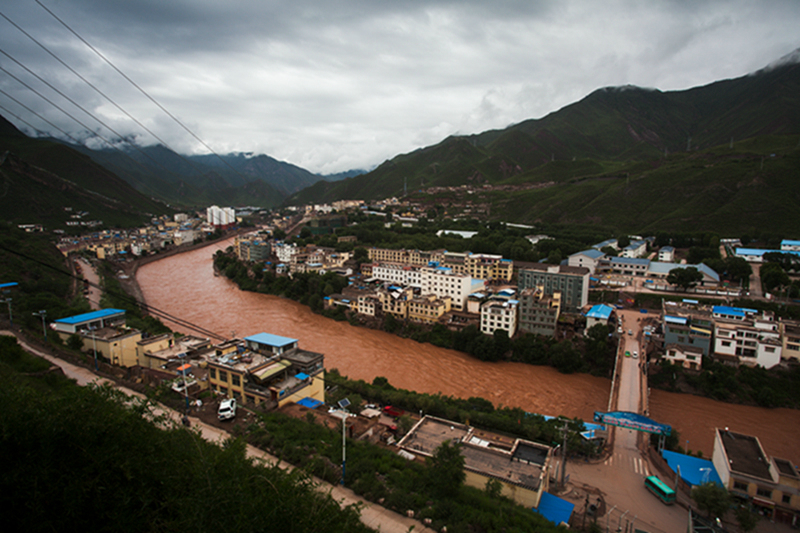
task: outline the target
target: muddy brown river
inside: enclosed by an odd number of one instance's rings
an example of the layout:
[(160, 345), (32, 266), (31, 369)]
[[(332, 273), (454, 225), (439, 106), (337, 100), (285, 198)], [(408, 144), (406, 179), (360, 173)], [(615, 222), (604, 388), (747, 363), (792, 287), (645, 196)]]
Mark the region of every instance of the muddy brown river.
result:
[[(228, 241), (159, 260), (140, 267), (136, 278), (148, 305), (226, 337), (242, 337), (262, 332), (297, 338), (302, 348), (324, 353), (326, 368), (335, 368), (351, 378), (371, 381), (378, 376), (385, 376), (395, 387), (466, 398), (474, 395), (485, 398), (500, 406), (519, 407), (529, 412), (581, 418), (590, 421), (595, 410), (605, 411), (611, 381), (583, 374), (563, 375), (551, 368), (512, 363), (485, 363), (458, 352), (399, 338), (384, 332), (355, 327), (314, 314), (308, 308), (288, 299), (242, 291), (226, 278), (214, 276), (212, 265), (213, 252), (231, 245)], [(693, 450), (701, 450), (710, 458), (713, 444), (713, 428), (729, 426), (731, 430), (757, 435), (768, 453), (800, 462), (800, 410), (768, 409), (731, 405), (691, 396), (653, 391), (650, 408), (652, 417), (675, 427)], [(196, 333), (164, 320), (172, 329), (186, 333)]]

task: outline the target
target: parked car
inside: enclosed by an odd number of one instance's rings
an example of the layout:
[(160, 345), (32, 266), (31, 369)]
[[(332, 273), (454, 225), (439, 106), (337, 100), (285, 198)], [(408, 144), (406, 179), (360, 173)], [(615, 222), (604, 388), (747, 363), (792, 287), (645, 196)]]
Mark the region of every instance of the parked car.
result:
[(636, 359), (638, 358), (638, 351), (633, 351), (633, 358)]
[(629, 351), (625, 351), (625, 357), (631, 357), (631, 352)]
[(220, 421), (222, 421), (234, 418), (236, 414), (236, 399), (224, 399), (220, 404), (218, 410), (218, 417)]
[(633, 333), (632, 329), (629, 329), (628, 332), (628, 334), (632, 336), (633, 334)]

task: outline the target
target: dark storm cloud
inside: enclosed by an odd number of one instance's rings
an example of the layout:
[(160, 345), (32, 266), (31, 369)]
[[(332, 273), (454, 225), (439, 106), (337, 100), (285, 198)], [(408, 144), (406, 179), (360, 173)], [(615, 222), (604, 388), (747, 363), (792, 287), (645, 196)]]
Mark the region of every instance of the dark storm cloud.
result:
[[(543, 116), (603, 86), (632, 84), (668, 90), (682, 89), (752, 72), (800, 46), (796, 28), (800, 25), (800, 2), (785, 0), (758, 2), (740, 0), (662, 1), (644, 2), (615, 0), (599, 3), (586, 0), (536, 2), (434, 1), (310, 1), (290, 2), (181, 0), (177, 1), (40, 0), (216, 150), (262, 152), (321, 172), (373, 165), (395, 154), (436, 142), (453, 133), (471, 133)], [(5, 7), (2, 12), (48, 47), (179, 151), (204, 151), (199, 144), (33, 1)], [(0, 47), (123, 134), (134, 134), (144, 143), (156, 142), (122, 113), (81, 82), (6, 21), (0, 20)], [(0, 87), (71, 132), (82, 129), (1, 71)], [(73, 107), (3, 55), (0, 65), (67, 107)], [(45, 130), (50, 128), (0, 93), (0, 103)]]

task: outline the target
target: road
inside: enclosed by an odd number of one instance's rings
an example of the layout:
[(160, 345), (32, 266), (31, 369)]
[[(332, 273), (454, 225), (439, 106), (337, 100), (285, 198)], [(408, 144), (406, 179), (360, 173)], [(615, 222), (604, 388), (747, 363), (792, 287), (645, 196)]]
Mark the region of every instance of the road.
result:
[[(339, 485), (331, 485), (314, 477), (318, 491), (330, 494), (343, 507), (354, 504), (361, 506), (360, 515), (363, 524), (383, 533), (406, 533), (411, 530), (432, 533), (436, 533), (417, 520), (406, 517), (361, 498), (350, 490)], [(96, 375), (89, 369), (71, 364), (42, 351), (26, 343), (18, 336), (17, 341), (24, 350), (43, 358), (60, 367), (67, 377), (75, 380), (78, 385), (85, 386), (89, 384), (110, 385), (130, 396), (144, 399), (143, 395), (130, 389), (120, 386), (115, 382)], [(220, 443), (231, 437), (228, 433), (218, 428), (208, 425), (193, 417), (189, 417), (193, 429), (199, 431), (203, 438), (211, 442)], [(246, 454), (257, 461), (270, 465), (278, 464), (281, 468), (292, 470), (292, 466), (261, 450), (248, 444)], [(181, 424), (181, 414), (160, 404), (155, 414), (167, 414), (177, 426)], [(16, 336), (15, 332), (0, 330), (0, 335)]]
[[(600, 488), (603, 492), (607, 513), (597, 521), (605, 529), (616, 531), (619, 526), (624, 531), (627, 523), (631, 522), (635, 528), (654, 533), (668, 533), (685, 530), (688, 522), (688, 511), (678, 505), (668, 506), (664, 505), (644, 487), (644, 478), (653, 472), (643, 452), (649, 435), (622, 428), (610, 428), (614, 432), (612, 453), (601, 464), (579, 463), (568, 464), (567, 471), (573, 482)], [(642, 331), (641, 314), (636, 311), (617, 310), (622, 322), (623, 334), (620, 340), (622, 347), (619, 351), (618, 372), (618, 389), (614, 410), (642, 413), (646, 381), (642, 368), (645, 358), (641, 348)], [(623, 356), (626, 350), (640, 355), (636, 358)], [(675, 482), (667, 480), (672, 487)], [(627, 335), (631, 329), (634, 335)]]

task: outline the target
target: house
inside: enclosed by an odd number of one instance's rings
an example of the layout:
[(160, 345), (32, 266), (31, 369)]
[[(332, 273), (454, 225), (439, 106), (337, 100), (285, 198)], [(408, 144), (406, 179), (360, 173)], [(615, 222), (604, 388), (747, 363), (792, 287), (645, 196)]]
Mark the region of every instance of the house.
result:
[(714, 357), (737, 364), (772, 368), (781, 362), (782, 345), (778, 323), (774, 321), (774, 315), (768, 311), (759, 314), (756, 310), (725, 306), (715, 306), (711, 309), (714, 320)]
[(713, 464), (725, 488), (739, 501), (751, 505), (770, 520), (795, 526), (800, 525), (800, 476), (795, 465), (786, 459), (771, 458), (767, 455), (757, 437), (734, 432), (726, 428), (716, 428), (712, 459)]
[(408, 319), (417, 322), (432, 324), (438, 322), (441, 317), (451, 309), (451, 297), (438, 298), (436, 295), (429, 294), (413, 298), (408, 303)]
[(605, 304), (599, 304), (592, 307), (586, 314), (586, 333), (592, 327), (597, 324), (609, 325), (612, 315), (615, 315), (615, 308)]
[(800, 252), (800, 240), (792, 240), (784, 239), (781, 243), (781, 251), (789, 251)]
[(665, 346), (665, 350), (664, 358), (669, 362), (673, 364), (679, 365), (686, 369), (693, 370), (700, 370), (702, 363), (703, 352), (701, 348), (693, 346), (682, 345), (671, 343)]
[(646, 254), (647, 250), (647, 240), (638, 240), (632, 242), (622, 250), (621, 256), (627, 258), (637, 258), (641, 257)]
[(586, 250), (570, 255), (568, 259), (568, 265), (574, 267), (583, 267), (588, 268), (591, 275), (595, 274), (599, 262), (607, 256), (598, 249), (592, 249)]
[(499, 255), (483, 254), (476, 254), (470, 253), (465, 258), (464, 264), (466, 271), (472, 278), (478, 279), (507, 282), (511, 281), (513, 273), (513, 262)]
[(552, 458), (552, 447), (521, 439), (513, 439), (476, 430), (470, 426), (426, 415), (403, 438), (398, 444), (401, 449), (415, 456), (426, 458), (434, 455), (437, 448), (445, 442), (458, 443), (460, 452), (464, 458), (464, 468), (466, 472), (465, 484), (483, 490), (488, 480), (497, 480), (502, 487), (501, 494), (526, 507), (538, 507), (542, 497), (549, 487), (549, 474)]
[(670, 246), (664, 246), (659, 249), (658, 256), (658, 261), (661, 262), (671, 263), (674, 262), (675, 255), (675, 251), (674, 247)]
[(519, 308), (518, 331), (552, 337), (556, 335), (557, 324), (561, 309), (561, 292), (557, 292), (552, 295), (546, 295), (542, 287), (522, 289), (519, 296)]
[(694, 301), (686, 301), (680, 303), (667, 301), (662, 302), (662, 324), (665, 346), (672, 344), (686, 348), (691, 347), (698, 348), (704, 356), (709, 356), (713, 349), (712, 338), (714, 324), (710, 308), (700, 305)]
[(65, 340), (74, 334), (80, 335), (83, 343), (83, 350), (91, 351), (114, 365), (126, 367), (138, 366), (138, 358), (137, 343), (143, 338), (140, 331), (126, 326), (125, 319), (125, 311), (118, 309), (103, 309), (97, 311), (60, 319), (53, 322), (52, 327), (59, 335), (60, 339)]
[(208, 379), (210, 387), (225, 397), (231, 397), (246, 405), (266, 405), (272, 407), (281, 407), (287, 403), (309, 398), (324, 402), (324, 354), (299, 349), (297, 340), (267, 333), (259, 333), (240, 340), (235, 339), (216, 346), (214, 354), (207, 358)]
[(800, 362), (800, 321), (782, 320), (779, 325), (782, 343), (782, 349), (781, 354), (782, 358), (789, 360), (790, 359)]
[(517, 328), (517, 318), (519, 305), (519, 301), (514, 299), (501, 299), (491, 298), (481, 306), (481, 319), (480, 326), (481, 332), (487, 335), (493, 335), (496, 330), (505, 330), (510, 338), (515, 335)]

